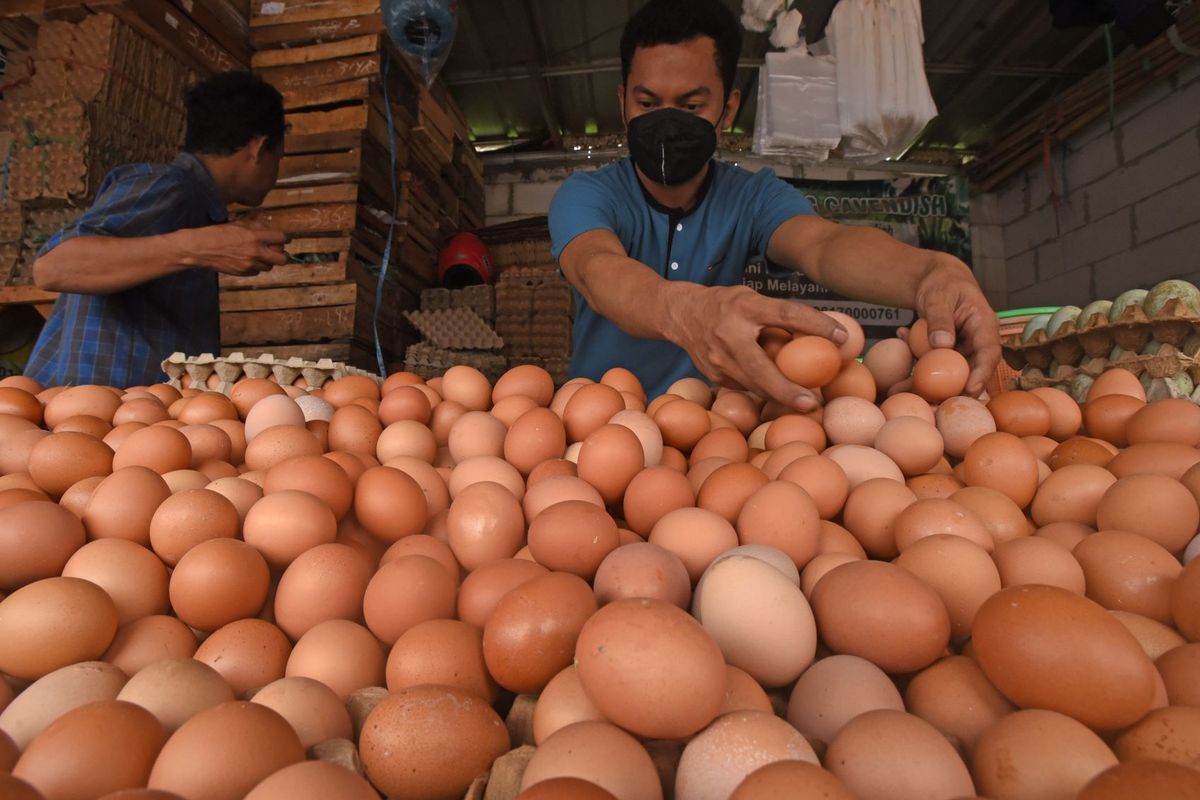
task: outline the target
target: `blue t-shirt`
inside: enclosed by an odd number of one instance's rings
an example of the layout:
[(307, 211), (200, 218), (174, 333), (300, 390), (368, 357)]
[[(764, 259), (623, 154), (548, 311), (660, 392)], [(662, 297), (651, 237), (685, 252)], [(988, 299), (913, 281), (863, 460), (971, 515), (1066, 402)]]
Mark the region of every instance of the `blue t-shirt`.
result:
[[(771, 237), (780, 225), (795, 216), (815, 213), (802, 192), (776, 177), (770, 168), (754, 173), (713, 159), (699, 203), (687, 214), (660, 206), (644, 190), (628, 157), (594, 172), (571, 175), (554, 197), (549, 213), (552, 253), (557, 260), (570, 242), (585, 232), (601, 229), (615, 233), (628, 255), (658, 272), (664, 279), (714, 286), (741, 285), (745, 266), (753, 257), (764, 254)], [(685, 350), (669, 342), (632, 337), (592, 309), (577, 291), (570, 376), (598, 379), (611, 367), (625, 367), (637, 375), (650, 398), (662, 393), (674, 382), (688, 376), (703, 378)]]
[[(147, 384), (165, 380), (160, 364), (176, 350), (191, 355), (219, 352), (218, 275), (211, 269), (193, 267), (107, 295), (60, 294), (30, 357), (24, 373), (45, 385), (101, 384), (122, 387)], [(80, 218), (50, 238), (41, 254), (77, 236), (143, 237), (227, 222), (226, 207), (212, 178), (199, 158), (185, 151), (169, 164), (133, 164), (120, 167), (105, 176), (94, 203)]]

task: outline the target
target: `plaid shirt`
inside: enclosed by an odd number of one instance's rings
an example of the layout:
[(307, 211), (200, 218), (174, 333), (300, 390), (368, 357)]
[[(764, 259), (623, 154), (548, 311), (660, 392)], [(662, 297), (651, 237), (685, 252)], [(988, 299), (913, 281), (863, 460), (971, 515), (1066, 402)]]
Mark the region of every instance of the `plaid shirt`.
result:
[[(25, 373), (45, 386), (94, 384), (124, 387), (164, 381), (160, 362), (176, 350), (193, 355), (219, 352), (218, 276), (212, 269), (194, 268), (164, 276), (117, 293), (102, 295), (63, 293), (58, 298), (29, 359)], [(79, 219), (50, 238), (40, 254), (76, 236), (144, 237), (227, 222), (227, 210), (208, 171), (194, 155), (182, 152), (171, 164), (132, 164), (115, 169), (104, 178), (94, 203)]]

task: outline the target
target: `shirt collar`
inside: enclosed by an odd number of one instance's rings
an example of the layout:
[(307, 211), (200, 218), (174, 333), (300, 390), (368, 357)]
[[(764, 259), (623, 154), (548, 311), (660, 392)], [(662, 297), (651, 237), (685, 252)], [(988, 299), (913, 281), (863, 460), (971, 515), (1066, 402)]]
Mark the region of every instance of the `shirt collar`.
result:
[(699, 189), (696, 201), (691, 210), (685, 212), (678, 208), (670, 208), (660, 203), (650, 194), (642, 183), (637, 173), (632, 157), (626, 159), (634, 173), (634, 179), (648, 205), (655, 210), (666, 215), (672, 219), (684, 219), (699, 209), (703, 203), (712, 184), (718, 168), (718, 163), (715, 158), (709, 161), (707, 174)]
[(172, 165), (186, 172), (195, 182), (201, 194), (201, 200), (210, 219), (215, 223), (225, 223), (228, 219), (228, 210), (210, 173), (204, 165), (194, 154), (187, 152), (179, 152)]

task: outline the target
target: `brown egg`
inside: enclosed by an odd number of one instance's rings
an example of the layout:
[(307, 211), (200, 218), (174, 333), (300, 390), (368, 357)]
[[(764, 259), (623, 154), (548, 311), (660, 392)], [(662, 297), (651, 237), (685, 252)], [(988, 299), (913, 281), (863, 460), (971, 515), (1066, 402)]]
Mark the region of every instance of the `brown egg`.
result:
[(285, 425), (296, 427), (303, 427), (306, 421), (302, 410), (293, 399), (284, 395), (272, 395), (260, 399), (245, 416), (245, 435), (248, 443), (252, 443), (259, 434), (272, 427)]
[(1044, 526), (1054, 522), (1075, 522), (1094, 527), (1096, 523), (1096, 515), (1101, 499), (1116, 480), (1107, 470), (1093, 465), (1078, 464), (1063, 467), (1057, 470), (1039, 486), (1029, 512), (1036, 526)]
[(1176, 626), (1190, 642), (1200, 641), (1200, 560), (1192, 559), (1178, 576), (1171, 588), (1171, 612)]
[(354, 772), (334, 763), (322, 761), (305, 761), (282, 769), (272, 774), (254, 787), (246, 796), (246, 800), (315, 800), (319, 798), (339, 798), (343, 800), (375, 800), (379, 796), (367, 780)]
[(718, 555), (738, 545), (737, 532), (731, 523), (719, 515), (706, 509), (687, 507), (674, 510), (662, 516), (652, 529), (648, 541), (676, 555), (683, 563), (692, 582), (698, 581), (706, 568)]
[[(247, 446), (245, 456), (246, 466), (252, 470), (266, 472), (274, 466), (292, 458), (303, 456), (320, 456), (323, 451), (320, 443), (314, 434), (302, 427), (290, 425), (279, 425), (262, 430)], [(346, 449), (341, 446), (335, 449)]]
[(328, 383), (323, 386), (325, 400), (338, 408), (348, 405), (361, 398), (365, 398), (378, 401), (381, 395), (380, 386), (375, 380), (361, 375), (349, 375)]
[[(0, 511), (23, 502), (32, 501), (54, 502), (45, 493), (38, 489), (32, 488), (17, 487), (8, 489), (0, 489)], [(78, 518), (79, 514), (76, 513), (74, 507), (63, 507)], [(85, 479), (85, 481), (75, 484), (76, 488), (95, 479)], [(68, 489), (68, 494), (72, 491)], [(83, 498), (85, 503), (87, 498)]]
[(589, 586), (580, 577), (566, 573), (552, 572), (520, 583), (499, 601), (483, 629), (483, 651), (489, 672), (501, 686), (518, 693), (535, 693), (540, 691), (553, 677), (570, 663), (575, 650), (576, 640), (584, 623), (596, 611), (596, 601)]
[(219, 628), (203, 641), (194, 655), (195, 660), (209, 665), (221, 675), (239, 697), (283, 677), (291, 650), (291, 645), (284, 633), (271, 623), (258, 619), (241, 619)]
[(645, 541), (619, 547), (610, 553), (599, 566), (593, 583), (598, 604), (603, 605), (621, 599), (641, 597), (663, 600), (686, 610), (689, 606), (691, 597), (691, 582), (686, 569), (678, 556), (656, 545)]
[(947, 349), (934, 349), (919, 358), (913, 370), (913, 392), (932, 403), (939, 403), (962, 392), (965, 387), (969, 371), (969, 365), (964, 357), (955, 351)]
[(668, 446), (664, 446), (660, 462), (664, 466), (666, 466), (682, 473), (687, 471), (687, 463), (686, 458), (681, 451), (673, 447)]
[(712, 473), (699, 489), (697, 496), (697, 506), (711, 511), (723, 517), (731, 523), (735, 523), (746, 501), (769, 481), (762, 471), (748, 464), (733, 463), (721, 466)]
[(602, 509), (586, 501), (568, 500), (551, 506), (542, 512), (530, 523), (528, 537), (530, 552), (537, 561), (552, 570), (571, 573), (591, 581), (601, 562), (619, 545), (616, 522)]
[(331, 460), (318, 455), (308, 455), (289, 459), (279, 463), (269, 469), (266, 476), (264, 490), (267, 495), (281, 491), (302, 491), (323, 501), (339, 520), (350, 510), (354, 494), (354, 486), (345, 471)]
[(0, 474), (27, 473), (30, 455), (34, 446), (42, 439), (50, 435), (45, 431), (31, 427), (32, 424), (20, 419), (21, 427), (14, 430), (11, 424), (0, 426), (0, 433), (4, 434), (0, 439)]
[(871, 556), (889, 558), (899, 554), (893, 524), (902, 511), (916, 502), (916, 496), (906, 485), (886, 478), (873, 478), (862, 483), (851, 491), (843, 511), (843, 523)]
[(287, 661), (286, 675), (308, 677), (323, 683), (333, 690), (344, 703), (355, 690), (370, 686), (381, 686), (384, 682), (385, 654), (379, 641), (362, 625), (346, 620), (329, 620), (313, 626), (297, 641)]
[(1001, 588), (1001, 577), (987, 550), (969, 539), (958, 535), (935, 534), (918, 538), (914, 543), (904, 548), (894, 563), (906, 569), (936, 591), (945, 604), (950, 616), (953, 639), (960, 640), (966, 638), (970, 633), (976, 613), (984, 601)]
[(191, 658), (198, 646), (195, 634), (183, 623), (173, 616), (155, 615), (137, 620), (119, 628), (108, 650), (103, 654), (102, 659), (116, 667), (131, 677), (150, 664), (168, 658)]
[(1127, 440), (1133, 445), (1154, 442), (1166, 442), (1182, 444), (1193, 448), (1200, 444), (1200, 408), (1188, 398), (1166, 399), (1144, 406), (1131, 417), (1126, 428)]
[(1164, 653), (1186, 644), (1186, 640), (1168, 625), (1138, 614), (1117, 610), (1110, 610), (1111, 614), (1127, 628), (1135, 637), (1148, 657), (1155, 661)]
[(905, 507), (892, 521), (891, 534), (901, 554), (925, 537), (936, 535), (949, 535), (964, 538), (989, 553), (994, 547), (994, 542), (976, 514), (952, 499), (919, 499)]
[(794, 483), (781, 480), (765, 484), (747, 499), (737, 518), (736, 527), (741, 544), (758, 544), (776, 548), (788, 556), (798, 568), (802, 568), (817, 552), (820, 518), (817, 506), (808, 493)]
[(373, 535), (386, 542), (392, 542), (409, 535), (420, 533), (427, 520), (427, 505), (424, 494), (419, 484), (405, 473), (386, 467), (376, 467), (366, 470), (359, 479), (355, 488), (354, 511), (359, 522)]
[(230, 463), (236, 466), (244, 463), (247, 444), (244, 435), (244, 424), (235, 420), (216, 420), (209, 424), (226, 433), (231, 443)]
[(186, 552), (177, 564), (170, 577), (170, 597), (172, 609), (179, 618), (196, 630), (210, 632), (241, 619), (253, 617), (258, 614), (267, 598), (270, 577), (267, 563), (257, 550), (244, 542), (233, 539), (218, 538), (201, 542)]
[(902, 416), (887, 421), (878, 431), (873, 441), (862, 444), (870, 444), (893, 460), (906, 476), (920, 475), (929, 471), (941, 459), (944, 447), (943, 438), (934, 425), (916, 417)]
[(1135, 398), (1145, 402), (1146, 398), (1145, 391), (1137, 377), (1130, 371), (1117, 367), (1108, 369), (1096, 379), (1091, 388), (1086, 399), (1090, 402), (1103, 396), (1115, 394), (1119, 394)]
[(457, 614), (460, 619), (482, 629), (486, 624), (498, 603), (510, 591), (534, 577), (547, 574), (548, 569), (531, 561), (516, 559), (504, 559), (483, 565), (469, 574), (464, 580), (458, 595)]
[(484, 375), (472, 367), (457, 365), (448, 369), (442, 378), (440, 393), (445, 400), (459, 403), (469, 410), (486, 411), (490, 408), (492, 395), (492, 386)]
[(9, 736), (19, 749), (23, 749), (58, 718), (72, 710), (93, 702), (115, 699), (126, 681), (126, 676), (112, 665), (93, 661), (83, 661), (57, 669), (40, 678), (16, 695), (0, 714), (0, 729)]
[(666, 602), (641, 598), (616, 601), (597, 611), (584, 625), (575, 650), (575, 660), (584, 690), (595, 705), (609, 719), (637, 735), (655, 738), (676, 738), (693, 734), (711, 722), (723, 703), (727, 679), (724, 662), (718, 645), (690, 615)]
[(743, 436), (747, 436), (759, 423), (757, 402), (749, 394), (738, 391), (727, 391), (719, 394), (712, 406), (712, 412), (728, 420)]
[(1090, 781), (1078, 795), (1078, 800), (1122, 800), (1144, 796), (1186, 798), (1190, 800), (1198, 795), (1195, 789), (1195, 771), (1172, 763), (1156, 760), (1136, 760), (1117, 764), (1101, 773)]
[(965, 486), (953, 475), (937, 473), (928, 473), (909, 478), (905, 483), (919, 500), (948, 500)]
[(839, 513), (844, 505), (849, 494), (849, 481), (842, 467), (832, 459), (818, 455), (800, 457), (784, 467), (778, 475), (779, 480), (795, 483), (807, 492), (816, 505), (820, 518), (824, 520), (831, 519)]
[(369, 629), (383, 642), (390, 645), (407, 630), (420, 622), (432, 619), (446, 619), (454, 616), (456, 580), (440, 563), (426, 556), (412, 555), (399, 558), (380, 567), (368, 584), (363, 600), (364, 618)]
[(228, 477), (215, 480), (206, 487), (206, 488), (225, 497), (233, 504), (243, 522), (250, 509), (263, 495), (263, 488), (254, 483), (237, 477)]
[(241, 419), (245, 420), (252, 407), (261, 400), (269, 396), (276, 395), (283, 396), (285, 392), (276, 384), (263, 378), (245, 378), (234, 384), (229, 393), (229, 397)]
[(1084, 426), (1088, 434), (1110, 443), (1117, 447), (1126, 447), (1129, 443), (1126, 431), (1128, 424), (1132, 417), (1146, 405), (1144, 401), (1124, 394), (1106, 394), (1097, 399), (1089, 400), (1082, 408)]
[(566, 434), (564, 426), (558, 416), (548, 409), (538, 408), (526, 412), (514, 422), (503, 439), (503, 456), (524, 475), (529, 475), (533, 468), (545, 461), (561, 457), (566, 448)]
[(854, 797), (840, 780), (822, 768), (806, 762), (789, 760), (774, 762), (761, 767), (750, 774), (730, 796), (730, 800), (770, 800), (774, 798), (787, 796), (796, 800), (853, 800)]
[(965, 483), (969, 486), (984, 486), (998, 491), (1012, 499), (1019, 507), (1024, 508), (1032, 501), (1039, 487), (1037, 460), (1027, 446), (1017, 437), (1007, 433), (999, 432), (984, 435), (968, 448), (963, 461)]
[(715, 428), (703, 437), (692, 450), (688, 461), (693, 466), (703, 460), (712, 457), (722, 457), (731, 462), (744, 462), (748, 460), (749, 454), (749, 448), (744, 436), (735, 428), (731, 427)]
[(548, 683), (537, 699), (533, 717), (533, 731), (534, 741), (540, 746), (554, 733), (576, 722), (593, 721), (605, 721), (603, 716), (587, 697), (582, 687), (576, 668), (572, 665), (565, 668)]
[(1050, 539), (1035, 536), (1021, 538), (998, 544), (992, 555), (997, 567), (1004, 588), (1036, 584), (1056, 586), (1081, 596), (1085, 590), (1085, 577), (1082, 569), (1069, 550)]
[(991, 683), (974, 660), (964, 656), (947, 656), (922, 671), (909, 681), (904, 697), (904, 704), (909, 712), (925, 720), (947, 736), (960, 742), (967, 753), (972, 752), (980, 736), (997, 721), (1016, 709)]
[(625, 521), (634, 531), (643, 536), (648, 536), (654, 526), (665, 514), (677, 509), (693, 506), (695, 501), (694, 493), (687, 478), (669, 467), (655, 466), (640, 471), (630, 482), (624, 494), (623, 506)]
[(705, 800), (729, 797), (748, 775), (765, 764), (782, 761), (801, 761), (817, 765), (817, 757), (808, 741), (794, 728), (768, 711), (742, 710), (723, 715), (687, 744), (679, 764), (675, 786), (675, 796), (683, 800)]
[(448, 686), (466, 691), (490, 704), (495, 701), (498, 689), (488, 672), (484, 661), (481, 630), (465, 622), (447, 619), (423, 622), (410, 629), (395, 642), (387, 659), (386, 674), (388, 691), (394, 692), (425, 684)]
[(833, 655), (818, 660), (804, 672), (792, 690), (787, 710), (787, 720), (800, 732), (814, 740), (828, 744), (842, 727), (853, 718), (864, 712), (882, 708), (903, 710), (904, 706), (899, 693), (890, 679), (880, 669), (864, 659), (850, 655)]
[(788, 380), (801, 386), (812, 389), (822, 387), (834, 380), (841, 368), (843, 359), (836, 344), (820, 336), (798, 336), (783, 346), (774, 358), (776, 365)]
[(529, 762), (522, 777), (520, 798), (551, 800), (570, 797), (580, 800), (599, 800), (619, 797), (634, 800), (661, 800), (663, 793), (655, 764), (645, 747), (627, 733), (604, 721), (581, 721), (559, 729), (542, 744)]
[(1032, 524), (1019, 507), (1007, 496), (993, 489), (982, 487), (963, 487), (952, 494), (950, 499), (972, 511), (980, 521), (996, 546), (1010, 540), (1031, 535), (1033, 531)]
[[(621, 425), (608, 424), (594, 430), (584, 441), (579, 455), (578, 466), (579, 477), (595, 487), (607, 505), (614, 505), (620, 502), (629, 483), (643, 469), (644, 455), (640, 440), (632, 431)], [(734, 438), (740, 438), (736, 431), (732, 431)]]
[[(568, 442), (582, 441), (595, 430), (604, 425), (618, 412), (625, 410), (624, 400), (616, 389), (603, 384), (591, 384), (580, 388), (572, 395), (563, 412), (563, 420)], [(704, 420), (707, 424), (707, 414)]]
[(826, 434), (820, 423), (806, 416), (794, 414), (788, 414), (777, 418), (768, 425), (764, 443), (767, 450), (778, 450), (790, 442), (804, 442), (817, 451), (825, 449), (827, 442)]
[(30, 681), (71, 663), (96, 659), (107, 649), (115, 634), (118, 620), (117, 608), (105, 591), (89, 581), (68, 577), (52, 577), (33, 582), (15, 591), (0, 602), (0, 672)]
[[(492, 391), (492, 402), (497, 403), (504, 399), (515, 396), (527, 397), (542, 407), (548, 406), (554, 395), (554, 382), (549, 373), (541, 367), (529, 364), (512, 367), (503, 375), (497, 381)], [(632, 378), (632, 382), (613, 387), (623, 390), (638, 385), (636, 378)]]
[(1156, 474), (1179, 480), (1193, 467), (1200, 462), (1200, 450), (1187, 444), (1159, 442), (1130, 445), (1103, 465), (1118, 478), (1136, 474)]
[(122, 539), (104, 539), (88, 543), (73, 554), (62, 569), (63, 577), (77, 578), (89, 581), (105, 590), (116, 606), (119, 624), (124, 625), (142, 617), (164, 613), (167, 608), (168, 577), (166, 568), (156, 555), (144, 546)]
[(939, 405), (935, 414), (936, 426), (943, 437), (947, 454), (955, 458), (963, 458), (971, 445), (984, 435), (996, 432), (996, 424), (991, 414), (983, 404), (973, 398), (963, 397), (953, 397), (946, 400)]
[(379, 415), (381, 423), (386, 426), (402, 420), (411, 420), (426, 425), (430, 422), (432, 415), (432, 404), (424, 392), (413, 386), (402, 386), (385, 394), (380, 402)]
[(1046, 436), (1051, 428), (1051, 413), (1049, 407), (1040, 397), (1029, 392), (1015, 390), (999, 393), (987, 403), (987, 408), (996, 421), (997, 430), (1021, 437), (1032, 436)]
[(235, 538), (241, 526), (237, 511), (233, 504), (223, 496), (207, 489), (185, 490), (169, 497), (158, 506), (151, 519), (149, 534), (150, 544), (155, 553), (169, 566), (174, 566), (187, 551), (200, 542), (216, 538)]
[(997, 798), (1054, 797), (1075, 797), (1082, 788), (1097, 775), (1116, 764), (1116, 757), (1096, 734), (1068, 716), (1048, 710), (1030, 709), (1007, 715), (990, 727), (979, 737), (972, 760), (972, 771), (978, 792)]
[(262, 705), (245, 702), (227, 702), (205, 710), (190, 719), (166, 742), (150, 774), (149, 787), (171, 791), (189, 797), (204, 797), (219, 800), (242, 798), (263, 779), (286, 766), (304, 761), (304, 751), (296, 734), (286, 720), (276, 712)]
[(201, 424), (210, 423), (218, 419), (238, 419), (237, 409), (230, 400), (221, 394), (209, 391), (199, 394), (187, 400), (180, 411), (177, 419), (184, 424)]
[(35, 425), (40, 425), (43, 420), (43, 407), (41, 402), (32, 394), (22, 389), (9, 386), (0, 386), (0, 414), (12, 415), (27, 420)]
[(1049, 387), (1032, 389), (1029, 394), (1037, 397), (1044, 402), (1050, 413), (1050, 421), (1049, 428), (1045, 435), (1058, 441), (1063, 441), (1077, 433), (1082, 425), (1082, 414), (1078, 403), (1067, 393), (1058, 389)]
[(506, 488), (520, 501), (525, 497), (525, 482), (515, 467), (498, 457), (483, 456), (470, 459), (455, 466), (448, 480), (449, 497), (455, 498), (466, 488), (475, 483), (488, 481), (500, 484)]
[(874, 403), (878, 392), (875, 379), (871, 371), (860, 362), (852, 360), (844, 363), (836, 377), (821, 389), (822, 396), (827, 402), (840, 397), (856, 397)]
[(1150, 707), (1156, 687), (1153, 666), (1131, 634), (1096, 603), (1059, 588), (1047, 586), (1024, 586), (1002, 590), (983, 604), (976, 618), (973, 634), (974, 655), (989, 678), (1015, 705), (1055, 710), (1097, 729), (1119, 728), (1139, 719)]
[(847, 478), (851, 492), (865, 481), (879, 478), (886, 478), (902, 484), (905, 478), (899, 467), (887, 456), (873, 448), (854, 445), (837, 445), (824, 451), (822, 455), (834, 461), (841, 467)]
[(206, 474), (197, 470), (183, 469), (165, 473), (162, 478), (173, 495), (183, 491), (205, 489), (211, 480)]
[(835, 652), (862, 656), (889, 673), (913, 672), (924, 667), (940, 657), (950, 639), (951, 626), (945, 605), (934, 591), (901, 567), (881, 562), (859, 561), (838, 566), (822, 578), (813, 589), (811, 601), (822, 640)]
[(449, 432), (455, 421), (469, 410), (460, 403), (452, 401), (446, 401), (436, 405), (432, 412), (430, 426), (435, 435), (435, 439), (440, 446), (445, 446), (448, 441)]
[(1171, 705), (1197, 706), (1200, 701), (1200, 681), (1197, 677), (1200, 673), (1197, 669), (1200, 664), (1200, 643), (1191, 643), (1173, 648), (1157, 658), (1155, 664), (1165, 684)]
[(312, 679), (292, 676), (285, 677), (273, 682), (254, 694), (252, 701), (278, 712), (292, 727), (306, 750), (331, 739), (349, 739), (353, 736), (351, 720), (345, 704), (341, 702), (335, 693), (323, 684)]
[(1105, 467), (1113, 460), (1112, 454), (1096, 440), (1084, 437), (1073, 437), (1059, 444), (1046, 460), (1048, 465), (1054, 470), (1077, 464), (1084, 464)]
[(1140, 474), (1120, 478), (1106, 490), (1098, 505), (1096, 521), (1098, 528), (1121, 530), (1140, 534), (1163, 546), (1172, 553), (1179, 553), (1195, 535), (1200, 523), (1200, 509), (1190, 491), (1178, 481), (1162, 475)]
[(819, 554), (806, 565), (801, 574), (801, 590), (811, 602), (812, 592), (818, 582), (827, 574), (835, 568), (843, 564), (866, 559), (865, 552), (861, 555), (844, 552), (835, 551)]
[(830, 442), (834, 444), (852, 444), (870, 446), (875, 442), (876, 437), (886, 420), (883, 414), (873, 402), (859, 397), (841, 397), (828, 402), (825, 407), (823, 417), (823, 426)]
[(83, 525), (71, 512), (52, 502), (34, 500), (20, 503), (0, 510), (0, 590), (11, 591), (39, 580), (58, 576), (71, 557), (85, 542)]
[(1166, 624), (1171, 624), (1171, 585), (1182, 570), (1178, 561), (1164, 548), (1148, 538), (1124, 531), (1110, 530), (1093, 534), (1082, 541), (1074, 548), (1073, 555), (1084, 571), (1087, 596), (1106, 608), (1127, 611), (1145, 616)]
[(712, 423), (704, 407), (689, 400), (678, 400), (664, 404), (651, 416), (661, 431), (665, 445), (676, 448), (687, 453), (712, 429)]
[(113, 451), (99, 439), (85, 433), (63, 432), (40, 438), (32, 448), (29, 455), (28, 472), (38, 487), (53, 497), (59, 497), (73, 484), (85, 478), (110, 474), (113, 468)]
[(429, 534), (419, 534), (399, 540), (388, 547), (379, 560), (379, 566), (409, 555), (422, 555), (433, 559), (443, 566), (455, 579), (457, 583), (463, 570), (446, 540)]
[(121, 402), (120, 397), (106, 387), (91, 385), (80, 385), (64, 388), (48, 400), (44, 400), (44, 421), (47, 428), (52, 429), (65, 419), (84, 413), (110, 423)]
[(166, 740), (166, 734), (154, 716), (139, 706), (114, 700), (105, 700), (83, 706), (67, 713), (50, 725), (25, 749), (13, 770), (14, 777), (24, 780), (49, 797), (98, 797), (112, 791), (145, 786), (154, 762)]
[(848, 722), (829, 745), (824, 761), (831, 773), (842, 781), (851, 792), (861, 797), (887, 796), (901, 798), (970, 796), (974, 790), (971, 774), (954, 748), (937, 729), (917, 716), (896, 710), (881, 709), (869, 711)]
[(373, 455), (377, 452), (377, 445), (383, 429), (376, 415), (370, 411), (357, 405), (348, 405), (337, 410), (330, 421), (329, 434), (329, 449)]
[(450, 547), (459, 563), (469, 571), (487, 563), (512, 557), (525, 543), (525, 522), (521, 505), (506, 488), (492, 482), (479, 482), (464, 489), (452, 503), (446, 520)]
[(306, 551), (319, 545), (333, 543), (337, 536), (337, 521), (329, 507), (318, 498), (304, 491), (284, 490), (267, 494), (249, 510), (243, 528), (243, 537), (246, 543), (258, 550), (273, 568), (284, 568)]
[(894, 338), (880, 341), (868, 349), (863, 359), (863, 363), (871, 372), (880, 391), (886, 393), (891, 387), (910, 376), (913, 365), (913, 357), (908, 345), (903, 340)]

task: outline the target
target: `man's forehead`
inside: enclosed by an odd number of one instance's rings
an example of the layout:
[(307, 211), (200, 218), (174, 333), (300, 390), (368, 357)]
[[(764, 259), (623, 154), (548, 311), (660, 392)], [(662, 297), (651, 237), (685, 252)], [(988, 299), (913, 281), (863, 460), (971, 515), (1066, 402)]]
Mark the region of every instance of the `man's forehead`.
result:
[(721, 86), (722, 80), (718, 69), (716, 43), (710, 37), (704, 36), (677, 44), (660, 44), (636, 49), (630, 63), (629, 86), (640, 85), (657, 92), (655, 85), (679, 87), (685, 87), (682, 91), (689, 91), (697, 86), (711, 84), (710, 88)]

